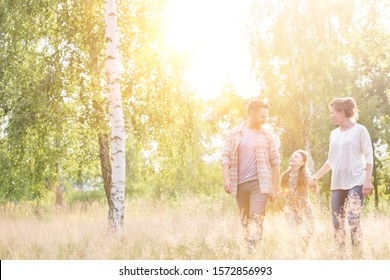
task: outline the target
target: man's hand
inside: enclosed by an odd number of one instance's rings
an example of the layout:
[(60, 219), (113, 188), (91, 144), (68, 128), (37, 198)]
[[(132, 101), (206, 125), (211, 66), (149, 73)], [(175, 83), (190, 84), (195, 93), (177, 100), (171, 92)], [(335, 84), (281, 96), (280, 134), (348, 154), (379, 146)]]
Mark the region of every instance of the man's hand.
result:
[(269, 198), (271, 202), (274, 202), (276, 200), (277, 196), (277, 190), (273, 188), (272, 190), (271, 188), (270, 196)]
[(226, 179), (225, 181), (224, 179), (224, 189), (226, 193), (231, 194), (231, 183), (230, 179)]

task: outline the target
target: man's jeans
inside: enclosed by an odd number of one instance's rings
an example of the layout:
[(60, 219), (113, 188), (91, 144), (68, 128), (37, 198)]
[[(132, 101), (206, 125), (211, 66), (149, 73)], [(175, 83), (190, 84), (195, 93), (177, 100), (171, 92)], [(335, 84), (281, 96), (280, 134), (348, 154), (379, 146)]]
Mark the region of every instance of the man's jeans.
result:
[(240, 210), (241, 220), (244, 230), (244, 235), (245, 239), (253, 245), (258, 241), (262, 240), (263, 222), (265, 214), (266, 206), (269, 194), (261, 193), (259, 185), (258, 180), (252, 180), (238, 185), (237, 195), (236, 198), (239, 209)]
[(362, 231), (360, 221), (364, 199), (362, 191), (362, 185), (356, 186), (348, 190), (332, 190), (331, 199), (331, 204), (333, 221), (334, 229), (335, 239), (338, 245), (343, 247), (345, 244), (345, 238), (346, 234), (345, 227), (345, 217), (346, 207), (348, 210), (348, 222), (350, 227), (351, 233), (352, 245), (359, 246), (361, 241), (362, 235)]

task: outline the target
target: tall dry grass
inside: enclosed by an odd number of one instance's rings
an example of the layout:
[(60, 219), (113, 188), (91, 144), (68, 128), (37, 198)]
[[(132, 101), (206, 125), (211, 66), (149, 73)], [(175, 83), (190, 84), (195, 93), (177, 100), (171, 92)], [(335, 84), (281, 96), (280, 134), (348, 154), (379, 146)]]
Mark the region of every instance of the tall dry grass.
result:
[(36, 207), (29, 205), (14, 205), (2, 206), (0, 217), (0, 259), (67, 259), (76, 260), (85, 259), (98, 260), (102, 259), (159, 260), (183, 259), (200, 260), (223, 259), (233, 260), (248, 259), (288, 260), (367, 259), (371, 260), (382, 259), (390, 260), (390, 218), (384, 214), (365, 213), (363, 218), (364, 240), (362, 252), (355, 252), (348, 243), (344, 252), (340, 252), (334, 247), (332, 226), (329, 212), (315, 208), (315, 232), (308, 247), (304, 248), (296, 231), (289, 229), (285, 221), (283, 213), (269, 210), (265, 218), (263, 239), (258, 249), (252, 253), (248, 252), (244, 242), (235, 200), (222, 195), (215, 198), (196, 198), (188, 196), (176, 201), (150, 201), (141, 199), (128, 201), (126, 207), (124, 231), (120, 237), (112, 237), (107, 230), (107, 205), (96, 203), (79, 205), (68, 208), (57, 209), (49, 207)]

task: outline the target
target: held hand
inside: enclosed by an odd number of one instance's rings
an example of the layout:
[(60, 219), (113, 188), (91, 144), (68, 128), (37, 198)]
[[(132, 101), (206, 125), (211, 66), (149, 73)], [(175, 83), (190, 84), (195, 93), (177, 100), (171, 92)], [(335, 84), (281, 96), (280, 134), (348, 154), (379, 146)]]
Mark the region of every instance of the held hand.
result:
[(309, 187), (314, 188), (318, 187), (317, 186), (317, 180), (312, 179), (311, 178), (308, 182)]
[(226, 193), (231, 194), (231, 184), (230, 180), (225, 180), (224, 183), (224, 189)]
[(276, 200), (277, 196), (277, 191), (274, 189), (272, 189), (270, 193), (270, 194), (269, 198), (271, 202), (274, 202)]
[(312, 180), (309, 181), (308, 184), (311, 190), (311, 191), (315, 192), (317, 189), (318, 185), (317, 180), (312, 179)]
[(277, 192), (277, 196), (281, 196), (284, 197), (286, 193), (286, 191), (282, 190)]
[(369, 182), (364, 182), (362, 190), (364, 197), (366, 197), (370, 195), (372, 190), (371, 183)]

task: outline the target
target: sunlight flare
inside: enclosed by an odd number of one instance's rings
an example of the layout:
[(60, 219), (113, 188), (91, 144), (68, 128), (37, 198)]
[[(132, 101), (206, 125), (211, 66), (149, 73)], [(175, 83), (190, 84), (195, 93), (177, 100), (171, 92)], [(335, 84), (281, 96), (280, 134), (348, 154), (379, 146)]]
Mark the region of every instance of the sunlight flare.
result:
[(213, 1), (177, 0), (171, 0), (165, 10), (166, 30), (166, 39), (171, 48), (178, 53), (185, 54), (191, 63), (185, 75), (185, 79), (203, 99), (210, 99), (219, 96), (223, 85), (228, 83), (234, 86), (238, 94), (247, 97), (258, 95), (259, 89), (251, 73), (251, 59), (247, 47), (244, 31), (244, 24), (243, 19), (249, 7), (250, 1), (227, 1), (217, 0)]

